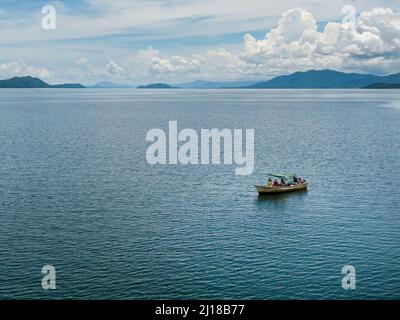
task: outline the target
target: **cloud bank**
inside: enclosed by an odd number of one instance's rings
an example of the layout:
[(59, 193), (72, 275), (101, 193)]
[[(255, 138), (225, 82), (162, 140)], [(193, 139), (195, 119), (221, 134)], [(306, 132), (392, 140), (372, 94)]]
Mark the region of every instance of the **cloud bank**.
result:
[[(302, 8), (296, 7), (284, 12), (277, 21), (277, 25), (268, 31), (262, 39), (248, 33), (244, 35), (242, 44), (234, 50), (222, 47), (189, 54), (168, 54), (154, 48), (149, 47), (123, 57), (110, 57), (108, 61), (101, 63), (92, 61), (92, 57), (83, 56), (76, 60), (73, 65), (62, 71), (64, 75), (79, 81), (104, 80), (135, 82), (149, 82), (156, 81), (177, 82), (197, 79), (218, 80), (267, 79), (277, 75), (312, 69), (334, 69), (343, 71), (382, 74), (400, 72), (400, 14), (392, 9), (378, 7), (361, 12), (354, 22), (329, 22), (320, 30), (316, 17), (310, 12)], [(0, 64), (0, 76), (28, 73), (43, 77), (47, 77), (58, 72), (44, 67), (35, 67), (22, 62), (13, 61)]]

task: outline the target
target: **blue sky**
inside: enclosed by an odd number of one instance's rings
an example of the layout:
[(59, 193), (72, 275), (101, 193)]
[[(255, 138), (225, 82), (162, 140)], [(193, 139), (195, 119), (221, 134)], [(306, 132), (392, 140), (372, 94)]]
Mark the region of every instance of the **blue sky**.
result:
[[(144, 83), (157, 81), (178, 82), (200, 79), (211, 80), (259, 80), (299, 70), (330, 68), (345, 71), (368, 72), (383, 74), (400, 71), (400, 34), (399, 0), (388, 0), (321, 1), (311, 0), (270, 2), (263, 0), (81, 0), (55, 1), (29, 0), (1, 0), (0, 5), (0, 78), (29, 74), (40, 77), (50, 82), (81, 82), (87, 84), (105, 80), (126, 83)], [(51, 4), (56, 10), (56, 28), (51, 30), (42, 29), (42, 7)], [(342, 23), (342, 19), (350, 12), (342, 9), (347, 5), (354, 7), (356, 20)]]

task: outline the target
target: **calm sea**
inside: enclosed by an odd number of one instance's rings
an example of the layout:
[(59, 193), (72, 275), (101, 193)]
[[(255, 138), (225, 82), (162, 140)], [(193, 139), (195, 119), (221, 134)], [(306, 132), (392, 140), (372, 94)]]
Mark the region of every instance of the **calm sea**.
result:
[[(199, 299), (343, 299), (400, 298), (400, 91), (343, 90), (9, 90), (1, 89), (0, 94), (0, 299), (24, 298)], [(149, 165), (146, 161), (146, 133), (153, 128), (168, 129), (168, 120), (177, 120), (179, 129), (192, 128), (198, 131), (202, 128), (255, 129), (255, 170), (251, 176), (236, 176), (233, 165)], [(272, 171), (295, 172), (310, 181), (309, 191), (270, 198), (258, 198), (253, 185), (265, 182), (266, 174)], [(41, 268), (49, 263), (56, 268), (57, 290), (43, 291)], [(349, 264), (356, 268), (356, 290), (342, 290), (342, 267)]]

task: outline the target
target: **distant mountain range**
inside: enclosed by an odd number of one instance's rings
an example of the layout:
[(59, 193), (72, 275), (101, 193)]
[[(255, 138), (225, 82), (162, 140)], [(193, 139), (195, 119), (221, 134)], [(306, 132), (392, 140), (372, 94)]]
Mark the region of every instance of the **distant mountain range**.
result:
[(129, 84), (117, 84), (110, 82), (106, 81), (102, 81), (90, 86), (86, 86), (89, 88), (97, 88), (101, 89), (108, 88), (133, 88), (137, 87)]
[(38, 78), (35, 78), (30, 76), (27, 76), (23, 77), (14, 77), (10, 79), (2, 80), (0, 80), (0, 88), (85, 88), (84, 86), (78, 83), (67, 83), (63, 84), (51, 85), (45, 82)]
[(302, 89), (313, 88), (328, 89), (333, 88), (337, 89), (354, 88), (364, 88), (374, 84), (383, 83), (391, 84), (400, 83), (400, 73), (387, 76), (380, 76), (368, 74), (346, 73), (330, 70), (311, 70), (306, 72), (296, 72), (289, 75), (279, 76), (268, 81), (258, 83), (244, 88), (260, 89), (297, 88), (304, 88)]
[(153, 83), (151, 84), (145, 85), (141, 85), (136, 88), (140, 89), (172, 89), (177, 87), (174, 87), (165, 83)]
[[(186, 89), (212, 89), (235, 88), (258, 89), (340, 89), (363, 88), (379, 88), (383, 89), (388, 87), (393, 88), (400, 83), (400, 73), (386, 76), (380, 76), (369, 74), (345, 73), (332, 70), (311, 70), (304, 72), (296, 72), (289, 75), (278, 76), (270, 80), (261, 82), (251, 81), (224, 82), (204, 81), (196, 81), (185, 83), (175, 84), (168, 87), (174, 87)], [(167, 87), (167, 84), (152, 84), (145, 86), (139, 86), (142, 88), (154, 88)]]
[[(234, 88), (257, 89), (350, 89), (355, 88), (378, 89), (393, 89), (400, 88), (400, 73), (384, 76), (380, 76), (369, 74), (345, 73), (332, 70), (312, 70), (304, 72), (296, 72), (289, 75), (278, 76), (270, 80), (261, 82), (249, 81), (229, 81), (225, 82), (215, 81), (204, 81), (200, 80), (179, 84), (153, 83), (136, 87), (143, 89), (170, 89), (174, 88), (191, 89), (213, 89)], [(25, 77), (16, 77), (5, 80), (0, 80), (0, 88), (86, 88), (82, 84), (76, 83), (71, 83), (51, 85), (38, 78), (27, 76)], [(125, 84), (115, 84), (111, 82), (103, 81), (87, 87), (92, 88), (135, 88), (135, 85)]]

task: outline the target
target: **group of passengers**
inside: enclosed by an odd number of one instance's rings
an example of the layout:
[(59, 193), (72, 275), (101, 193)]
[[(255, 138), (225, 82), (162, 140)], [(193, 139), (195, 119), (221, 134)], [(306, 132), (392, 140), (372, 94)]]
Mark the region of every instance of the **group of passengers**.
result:
[(301, 184), (306, 182), (305, 179), (303, 179), (294, 175), (293, 178), (293, 183), (289, 183), (289, 182), (282, 178), (281, 179), (280, 183), (279, 184), (277, 179), (274, 179), (273, 183), (271, 178), (268, 178), (267, 186), (276, 188), (279, 186), (288, 186), (292, 185)]
[(294, 175), (293, 180), (295, 185), (296, 184), (301, 184), (306, 182), (305, 179), (303, 179)]

